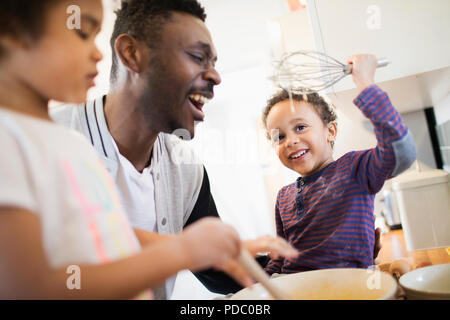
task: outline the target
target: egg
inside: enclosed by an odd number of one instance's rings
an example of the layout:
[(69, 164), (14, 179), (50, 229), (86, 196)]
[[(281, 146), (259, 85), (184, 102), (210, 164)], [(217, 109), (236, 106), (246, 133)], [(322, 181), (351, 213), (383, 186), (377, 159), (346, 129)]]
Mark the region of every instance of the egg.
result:
[(427, 262), (422, 262), (415, 264), (414, 269), (418, 269), (424, 267), (432, 265), (431, 263)]
[(395, 277), (398, 279), (404, 274), (412, 270), (412, 265), (405, 259), (397, 259), (399, 260), (394, 260), (391, 264), (389, 268), (389, 273), (390, 273)]

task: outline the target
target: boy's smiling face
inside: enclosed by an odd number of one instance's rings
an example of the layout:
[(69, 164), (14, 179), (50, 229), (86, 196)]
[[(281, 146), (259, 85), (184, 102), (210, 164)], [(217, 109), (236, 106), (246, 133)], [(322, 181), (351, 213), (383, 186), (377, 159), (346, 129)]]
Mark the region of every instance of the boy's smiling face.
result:
[(101, 27), (103, 15), (103, 8), (100, 0), (82, 0), (74, 2), (80, 9), (80, 28), (70, 29), (67, 22), (74, 21), (73, 17), (78, 12), (68, 10), (74, 1), (60, 1), (47, 10), (42, 35), (36, 40), (28, 43), (24, 46), (19, 46), (11, 49), (11, 56), (16, 62), (17, 74), (21, 77), (21, 81), (44, 99), (52, 99), (64, 102), (85, 102), (87, 90), (94, 85), (93, 81), (97, 73), (96, 64), (102, 59), (102, 55), (96, 46), (94, 41)]
[(274, 105), (267, 116), (266, 125), (279, 157), (283, 165), (297, 172), (304, 177), (311, 175), (315, 173), (333, 161), (331, 142), (335, 140), (336, 134), (336, 125), (333, 121), (326, 126), (315, 109), (311, 104), (301, 101), (293, 101), (293, 106), (289, 100), (284, 100)]

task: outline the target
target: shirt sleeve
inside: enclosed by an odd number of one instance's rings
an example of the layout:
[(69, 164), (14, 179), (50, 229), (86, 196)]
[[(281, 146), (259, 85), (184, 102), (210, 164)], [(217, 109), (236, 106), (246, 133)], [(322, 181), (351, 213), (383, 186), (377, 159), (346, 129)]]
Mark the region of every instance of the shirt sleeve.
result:
[[(270, 260), (265, 268), (265, 271), (271, 275), (271, 274), (276, 273), (281, 273), (281, 269), (284, 262), (284, 258), (283, 257), (279, 257), (279, 258)], [(280, 198), (280, 194), (279, 192), (277, 199), (277, 201), (275, 209), (275, 218), (277, 235), (280, 237), (285, 239), (285, 234), (284, 234), (282, 222), (279, 209), (279, 204), (278, 199)]]
[(204, 217), (219, 217), (215, 203), (213, 197), (211, 193), (209, 180), (206, 169), (203, 167), (204, 172), (202, 184), (197, 200), (193, 209), (189, 217), (184, 226), (185, 227)]
[(406, 125), (400, 115), (392, 105), (387, 93), (383, 91), (376, 85), (372, 85), (364, 90), (353, 102), (372, 123), (377, 140), (377, 146), (372, 149), (355, 152), (352, 165), (352, 173), (362, 187), (368, 192), (372, 194), (376, 193), (382, 188), (384, 181), (397, 175), (409, 168), (416, 158), (416, 149), (414, 140)]
[(34, 183), (30, 165), (32, 160), (28, 158), (26, 146), (26, 141), (21, 138), (19, 134), (14, 134), (14, 130), (10, 131), (2, 126), (0, 129), (0, 143), (2, 150), (2, 155), (0, 158), (0, 206), (18, 207), (32, 211), (35, 211), (36, 205), (36, 198), (32, 186)]

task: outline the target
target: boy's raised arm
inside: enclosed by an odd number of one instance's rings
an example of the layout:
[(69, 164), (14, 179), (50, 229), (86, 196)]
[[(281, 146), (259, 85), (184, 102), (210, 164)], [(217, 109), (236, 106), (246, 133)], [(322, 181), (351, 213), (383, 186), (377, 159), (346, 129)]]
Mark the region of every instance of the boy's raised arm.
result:
[(354, 175), (361, 185), (369, 192), (373, 194), (379, 191), (382, 187), (385, 180), (395, 176), (408, 169), (416, 158), (416, 150), (413, 138), (406, 125), (397, 111), (392, 105), (387, 93), (374, 84), (374, 76), (377, 64), (376, 58), (372, 55), (356, 55), (349, 58), (347, 61), (353, 65), (352, 77), (360, 93), (354, 102), (367, 118), (372, 122), (377, 140), (377, 144), (376, 148), (355, 152), (355, 162), (352, 168)]

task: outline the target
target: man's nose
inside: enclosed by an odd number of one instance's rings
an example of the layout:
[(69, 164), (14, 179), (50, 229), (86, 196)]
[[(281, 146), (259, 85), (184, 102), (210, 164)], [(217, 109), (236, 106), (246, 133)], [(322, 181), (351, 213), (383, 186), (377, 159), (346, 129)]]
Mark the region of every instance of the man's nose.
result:
[(211, 66), (204, 74), (204, 79), (210, 82), (214, 85), (218, 85), (220, 84), (222, 80), (218, 72), (215, 68)]

